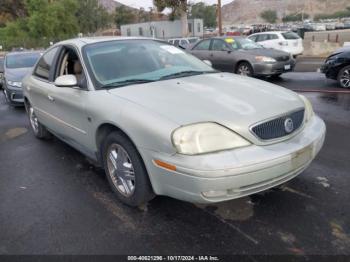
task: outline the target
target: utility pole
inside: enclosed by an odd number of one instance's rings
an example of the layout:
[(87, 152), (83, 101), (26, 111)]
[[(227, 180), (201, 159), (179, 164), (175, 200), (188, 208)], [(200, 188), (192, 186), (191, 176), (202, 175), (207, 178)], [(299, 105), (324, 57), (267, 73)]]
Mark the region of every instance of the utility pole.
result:
[(222, 20), (221, 5), (221, 0), (218, 0), (217, 11), (218, 20), (219, 36), (221, 36), (223, 34), (222, 29)]

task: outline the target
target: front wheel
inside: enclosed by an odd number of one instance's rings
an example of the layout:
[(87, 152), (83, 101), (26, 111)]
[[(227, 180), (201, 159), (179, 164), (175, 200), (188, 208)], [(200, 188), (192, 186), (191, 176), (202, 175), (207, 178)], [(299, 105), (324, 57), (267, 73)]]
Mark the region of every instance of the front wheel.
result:
[(346, 66), (339, 72), (338, 77), (338, 81), (341, 87), (346, 88), (350, 88), (350, 66)]
[(253, 76), (253, 69), (251, 65), (247, 62), (241, 62), (237, 67), (237, 68), (235, 73), (240, 75), (247, 76)]
[(52, 136), (46, 128), (46, 127), (41, 124), (38, 119), (31, 104), (30, 105), (27, 101), (25, 104), (25, 107), (29, 118), (31, 130), (32, 130), (36, 138), (37, 137), (39, 139), (48, 139)]
[(152, 199), (154, 195), (144, 163), (136, 148), (127, 137), (120, 132), (116, 131), (108, 135), (104, 142), (102, 150), (105, 171), (110, 185), (117, 196), (122, 202), (130, 206), (139, 206), (147, 202)]

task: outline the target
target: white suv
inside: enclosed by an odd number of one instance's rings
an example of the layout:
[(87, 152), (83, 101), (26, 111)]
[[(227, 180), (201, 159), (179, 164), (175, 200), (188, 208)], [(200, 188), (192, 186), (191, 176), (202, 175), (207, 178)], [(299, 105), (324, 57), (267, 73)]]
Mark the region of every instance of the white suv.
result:
[(180, 46), (184, 48), (186, 48), (197, 42), (200, 39), (197, 37), (192, 37), (188, 38), (181, 38), (169, 39), (168, 42), (175, 46), (179, 47)]
[(265, 32), (253, 34), (248, 37), (251, 40), (256, 42), (260, 44), (266, 48), (271, 48), (291, 53), (295, 57), (302, 54), (304, 50), (303, 43), (302, 39), (295, 33), (290, 31), (281, 31), (279, 32)]

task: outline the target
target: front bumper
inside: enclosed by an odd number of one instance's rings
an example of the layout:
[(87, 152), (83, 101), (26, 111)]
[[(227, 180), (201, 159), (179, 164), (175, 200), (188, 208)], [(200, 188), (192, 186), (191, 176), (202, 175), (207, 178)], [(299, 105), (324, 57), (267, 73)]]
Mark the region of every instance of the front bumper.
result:
[[(304, 126), (302, 131), (290, 139), (282, 142), (266, 146), (258, 146), (254, 145), (247, 147), (233, 150), (210, 154), (194, 156), (177, 155), (168, 155), (144, 149), (140, 149), (141, 154), (145, 162), (154, 191), (157, 195), (166, 195), (175, 198), (191, 202), (200, 203), (208, 203), (219, 202), (237, 198), (260, 192), (284, 183), (293, 178), (305, 170), (321, 149), (325, 139), (326, 127), (324, 123), (319, 117), (315, 116)], [(153, 161), (157, 159), (176, 166), (176, 171), (171, 171), (157, 166)]]
[(292, 59), (287, 61), (282, 62), (270, 63), (254, 63), (253, 65), (254, 75), (259, 76), (266, 76), (277, 75), (288, 72), (293, 71), (296, 63), (295, 60)]
[(23, 92), (22, 88), (11, 87), (7, 85), (6, 86), (5, 82), (3, 86), (4, 92), (8, 101), (12, 104), (18, 104), (20, 105), (24, 103), (24, 99)]

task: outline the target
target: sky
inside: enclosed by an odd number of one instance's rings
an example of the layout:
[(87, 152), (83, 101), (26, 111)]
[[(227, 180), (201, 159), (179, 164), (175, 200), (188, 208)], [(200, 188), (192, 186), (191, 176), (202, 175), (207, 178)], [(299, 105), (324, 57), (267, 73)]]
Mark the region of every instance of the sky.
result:
[[(143, 7), (146, 9), (153, 6), (153, 1), (151, 0), (116, 0), (119, 2), (132, 7), (137, 8)], [(200, 2), (204, 2), (207, 4), (213, 4), (217, 3), (217, 0), (205, 0), (201, 1), (195, 0), (190, 0), (190, 2), (194, 2), (195, 3)], [(222, 1), (222, 5), (232, 2), (232, 0), (220, 0)]]

